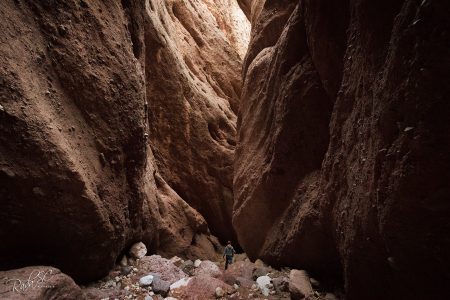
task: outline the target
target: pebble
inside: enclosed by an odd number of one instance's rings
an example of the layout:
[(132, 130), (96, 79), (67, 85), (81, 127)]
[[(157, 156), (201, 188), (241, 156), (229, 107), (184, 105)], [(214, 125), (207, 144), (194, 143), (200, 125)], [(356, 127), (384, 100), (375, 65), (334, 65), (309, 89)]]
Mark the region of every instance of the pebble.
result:
[(196, 259), (198, 260), (195, 260), (194, 265), (195, 268), (198, 268), (200, 265), (202, 261), (200, 259)]
[(147, 275), (139, 279), (139, 285), (142, 286), (148, 286), (152, 284), (153, 280), (153, 275)]
[(224, 296), (225, 292), (224, 291), (221, 287), (217, 287), (215, 291), (216, 298), (220, 298)]
[(128, 261), (126, 256), (124, 255), (120, 261), (120, 265), (124, 267), (128, 265)]

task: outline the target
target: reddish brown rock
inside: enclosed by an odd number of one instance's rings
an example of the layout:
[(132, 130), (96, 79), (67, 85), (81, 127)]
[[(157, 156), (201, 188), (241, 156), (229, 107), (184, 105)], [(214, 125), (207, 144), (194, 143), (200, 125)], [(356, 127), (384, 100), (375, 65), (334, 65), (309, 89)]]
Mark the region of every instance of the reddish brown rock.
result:
[(151, 256), (146, 256), (139, 261), (137, 273), (133, 277), (133, 281), (138, 281), (142, 277), (152, 273), (158, 274), (161, 279), (170, 283), (171, 284), (187, 276), (181, 269), (177, 267), (169, 260), (162, 257), (158, 255), (153, 255)]
[(207, 275), (198, 275), (190, 278), (186, 286), (181, 287), (170, 291), (169, 296), (174, 297), (178, 299), (215, 299), (216, 288), (220, 287), (225, 293), (233, 291), (233, 288), (222, 281), (218, 279), (211, 277)]
[(343, 274), (348, 299), (377, 299), (448, 298), (449, 294), (445, 282), (449, 282), (450, 248), (448, 215), (450, 148), (449, 102), (445, 100), (449, 92), (449, 20), (450, 4), (446, 1), (321, 1), (267, 0), (253, 23), (251, 40), (244, 67), (244, 83), (239, 116), (234, 185), (235, 201), (233, 221), (240, 242), (251, 258), (261, 257), (271, 265), (293, 265), (323, 274)]
[(241, 85), (239, 76), (247, 31), (240, 28), (247, 20), (233, 17), (241, 13), (236, 0), (217, 1), (113, 1), (71, 0), (62, 2), (5, 0), (0, 6), (0, 63), (0, 236), (0, 268), (4, 269), (31, 264), (52, 264), (79, 281), (94, 280), (107, 274), (120, 254), (125, 252), (135, 242), (142, 241), (151, 253), (214, 256), (218, 245), (200, 213), (210, 221), (213, 231), (224, 240), (234, 238), (231, 222), (233, 200), (232, 185), (232, 166), (235, 141), (235, 122)]
[[(233, 204), (232, 180), (236, 127), (236, 113), (241, 88), (240, 73), (242, 61), (238, 53), (243, 46), (239, 37), (246, 34), (238, 27), (227, 24), (228, 14), (223, 12), (229, 9), (240, 10), (236, 1), (172, 1), (154, 0), (148, 2), (145, 27), (146, 35), (146, 91), (149, 109), (150, 139), (151, 147), (156, 159), (159, 171), (166, 182), (183, 200), (196, 209), (205, 217), (213, 233), (224, 241), (235, 238), (231, 222), (231, 215)], [(247, 21), (243, 15), (242, 22)]]
[(66, 299), (71, 300), (82, 299), (82, 293), (80, 287), (76, 285), (72, 278), (62, 273), (56, 268), (44, 266), (31, 266), (33, 267), (28, 267), (6, 271), (0, 271), (0, 294), (2, 299), (17, 300), (25, 299), (34, 300), (59, 299)]
[(165, 257), (171, 257), (178, 255), (188, 258), (195, 259), (199, 257), (207, 259), (215, 259), (221, 246), (216, 237), (211, 235), (207, 224), (205, 220), (196, 210), (191, 207), (174, 191), (169, 186), (160, 175), (155, 174), (157, 190), (159, 213), (161, 217), (159, 239), (158, 253)]
[[(156, 196), (153, 177), (144, 175), (153, 171), (152, 156), (147, 153), (145, 137), (146, 127), (144, 80), (143, 68), (139, 64), (130, 37), (130, 32), (126, 26), (128, 18), (136, 18), (142, 8), (137, 1), (127, 11), (115, 1), (69, 1), (59, 2), (37, 1), (6, 1), (0, 5), (0, 62), (0, 102), (3, 108), (0, 112), (0, 226), (0, 268), (8, 268), (32, 264), (53, 264), (78, 280), (91, 280), (105, 275), (114, 264), (120, 251), (140, 239), (149, 246), (156, 240), (158, 218)], [(143, 35), (142, 27), (137, 27), (133, 33)]]

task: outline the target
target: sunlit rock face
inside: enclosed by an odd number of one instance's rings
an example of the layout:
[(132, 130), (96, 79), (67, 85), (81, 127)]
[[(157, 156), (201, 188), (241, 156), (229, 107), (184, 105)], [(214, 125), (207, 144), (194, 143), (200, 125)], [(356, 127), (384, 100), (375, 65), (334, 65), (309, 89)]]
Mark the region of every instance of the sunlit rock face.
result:
[(449, 221), (450, 135), (448, 89), (449, 74), (448, 61), (449, 37), (448, 16), (450, 8), (448, 1), (374, 1), (268, 0), (259, 2), (258, 10), (252, 10), (252, 34), (244, 66), (244, 82), (239, 114), (234, 184), (235, 202), (233, 221), (240, 243), (251, 258), (260, 257), (272, 264), (297, 266), (322, 275), (342, 274), (348, 299), (447, 299), (450, 261)]
[(234, 23), (237, 5), (234, 1), (110, 1), (78, 0), (56, 1), (22, 1), (4, 0), (0, 6), (0, 181), (0, 269), (35, 264), (54, 265), (80, 282), (93, 280), (105, 275), (111, 269), (120, 253), (137, 241), (144, 241), (150, 253), (158, 252), (168, 255), (213, 255), (218, 241), (211, 236), (204, 216), (223, 239), (233, 238), (230, 220), (233, 202), (232, 171), (240, 81), (241, 56), (245, 50), (245, 30), (239, 24), (246, 24), (244, 17)]
[(145, 66), (150, 142), (161, 175), (176, 193), (205, 217), (212, 231), (223, 240), (234, 239), (234, 233), (231, 223), (231, 213), (233, 205), (232, 179), (236, 129), (236, 115), (241, 88), (241, 55), (245, 52), (249, 31), (248, 21), (235, 0), (219, 1), (208, 0), (200, 1), (163, 1), (154, 0), (146, 2), (145, 41)]

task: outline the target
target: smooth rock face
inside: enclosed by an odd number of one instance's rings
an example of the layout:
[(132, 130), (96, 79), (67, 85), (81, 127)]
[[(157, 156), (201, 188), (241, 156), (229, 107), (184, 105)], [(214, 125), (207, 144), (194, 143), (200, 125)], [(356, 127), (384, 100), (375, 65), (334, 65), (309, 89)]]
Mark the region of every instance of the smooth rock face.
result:
[(251, 259), (260, 257), (271, 265), (291, 265), (322, 273), (341, 274), (346, 283), (346, 299), (389, 299), (448, 298), (449, 290), (445, 283), (449, 281), (450, 258), (449, 221), (450, 172), (449, 91), (449, 22), (450, 3), (446, 1), (321, 1), (267, 0), (253, 21), (251, 40), (244, 67), (244, 82), (239, 115), (234, 184), (235, 201), (233, 221), (240, 243)]
[[(148, 100), (149, 141), (161, 175), (170, 187), (185, 201), (200, 212), (206, 219), (211, 230), (225, 242), (227, 239), (236, 240), (231, 221), (233, 202), (232, 182), (236, 127), (236, 115), (241, 88), (240, 76), (242, 60), (239, 55), (244, 44), (239, 36), (245, 35), (240, 26), (229, 25), (230, 12), (240, 11), (236, 0), (215, 1), (211, 0), (194, 1), (178, 0), (150, 0), (145, 9), (148, 18), (145, 25), (146, 37), (146, 92)], [(248, 22), (242, 13), (241, 22)]]
[(66, 299), (71, 300), (82, 299), (82, 293), (80, 287), (68, 276), (56, 268), (44, 266), (33, 266), (7, 271), (0, 271), (0, 294), (1, 299), (18, 300), (26, 299), (35, 300)]

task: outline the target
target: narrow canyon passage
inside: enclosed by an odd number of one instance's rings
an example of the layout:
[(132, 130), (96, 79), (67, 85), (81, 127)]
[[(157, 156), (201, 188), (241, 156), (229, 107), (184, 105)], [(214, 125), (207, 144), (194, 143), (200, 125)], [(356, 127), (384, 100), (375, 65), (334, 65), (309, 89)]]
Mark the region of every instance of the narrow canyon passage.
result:
[[(3, 0), (0, 4), (0, 154), (0, 298), (10, 299), (327, 299), (368, 300), (391, 299), (449, 299), (450, 267), (449, 205), (450, 151), (449, 95), (450, 69), (450, 2), (443, 0), (350, 1), (300, 0)], [(237, 251), (232, 265), (225, 271), (224, 246), (229, 240)]]

